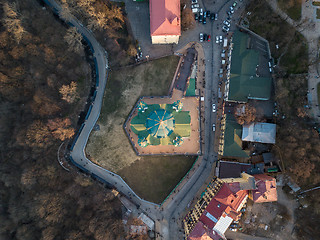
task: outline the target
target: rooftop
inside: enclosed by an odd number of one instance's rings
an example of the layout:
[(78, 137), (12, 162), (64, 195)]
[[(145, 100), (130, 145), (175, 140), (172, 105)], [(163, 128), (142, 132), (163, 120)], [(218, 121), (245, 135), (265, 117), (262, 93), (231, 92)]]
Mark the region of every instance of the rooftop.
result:
[(223, 153), (222, 155), (226, 157), (231, 157), (248, 158), (249, 156), (249, 152), (245, 150), (242, 149), (242, 126), (236, 122), (236, 121), (232, 115), (228, 114), (226, 116), (224, 139)]
[(259, 51), (250, 48), (250, 40), (249, 35), (239, 31), (235, 31), (233, 38), (233, 45), (231, 65), (230, 72), (230, 78), (228, 100), (231, 101), (246, 102), (250, 99), (265, 100), (269, 100), (271, 92), (272, 82), (270, 77), (263, 77), (259, 75), (257, 70), (259, 66)]
[(258, 175), (254, 175), (256, 182), (256, 184), (257, 190), (253, 190), (251, 194), (251, 198), (254, 202), (258, 203), (267, 202), (272, 202), (277, 201), (277, 195), (276, 182), (275, 178), (269, 176), (264, 174), (256, 174)]
[(150, 28), (151, 36), (168, 35), (181, 35), (181, 30), (180, 7), (180, 0), (149, 0), (150, 16)]
[(265, 143), (275, 144), (276, 134), (276, 124), (266, 123), (251, 123), (251, 124), (243, 126), (242, 137), (242, 141), (256, 142)]

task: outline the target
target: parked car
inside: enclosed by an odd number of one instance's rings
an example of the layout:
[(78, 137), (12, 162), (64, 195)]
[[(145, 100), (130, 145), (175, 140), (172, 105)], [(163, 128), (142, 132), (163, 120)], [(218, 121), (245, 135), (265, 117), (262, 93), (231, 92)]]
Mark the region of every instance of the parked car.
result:
[(215, 13), (215, 19), (217, 22), (218, 18), (218, 13)]
[(223, 38), (220, 34), (219, 38), (219, 42), (222, 43), (223, 39)]
[(212, 112), (216, 112), (216, 105), (214, 104), (212, 104)]
[(210, 16), (210, 20), (213, 20), (211, 21), (215, 20), (215, 14), (213, 12)]
[(216, 36), (216, 42), (218, 45), (219, 41), (219, 36)]
[(208, 36), (205, 32), (204, 35), (203, 40), (206, 41), (207, 41)]
[(226, 25), (229, 29), (231, 24), (227, 21), (226, 20), (222, 23), (225, 25)]
[(234, 7), (238, 6), (237, 5), (237, 1), (236, 1), (231, 5)]
[(198, 2), (198, 0), (192, 0), (191, 3), (193, 4), (197, 4)]
[(194, 8), (199, 8), (200, 7), (199, 4), (195, 4), (191, 5), (192, 10)]
[(229, 32), (230, 29), (228, 29), (230, 28), (224, 25), (222, 28), (223, 31), (225, 32)]
[(199, 37), (200, 42), (203, 42), (204, 38), (204, 36), (202, 32), (201, 34), (200, 32)]
[(209, 19), (211, 15), (210, 16), (210, 11), (206, 11), (206, 17)]
[(199, 18), (198, 14), (196, 12), (195, 17), (196, 22)]
[(201, 17), (203, 14), (203, 8), (199, 8), (201, 9), (199, 10)]
[(206, 17), (204, 17), (203, 20), (203, 24), (206, 24)]
[(215, 124), (213, 124), (212, 127), (213, 132), (215, 132), (216, 128), (215, 129)]
[(207, 41), (210, 42), (211, 40), (211, 35), (208, 35)]
[(199, 18), (199, 22), (202, 22), (203, 19), (203, 15), (200, 15)]
[(197, 8), (193, 8), (192, 11), (192, 13), (198, 13), (199, 11), (199, 9)]

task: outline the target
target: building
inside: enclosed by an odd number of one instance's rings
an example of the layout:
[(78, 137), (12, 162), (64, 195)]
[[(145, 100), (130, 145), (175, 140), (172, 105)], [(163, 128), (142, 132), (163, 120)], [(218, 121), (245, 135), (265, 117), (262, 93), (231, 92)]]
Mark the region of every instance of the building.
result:
[(251, 124), (243, 126), (242, 137), (242, 141), (256, 142), (263, 143), (275, 144), (276, 136), (276, 124), (266, 123), (251, 123)]
[(243, 150), (242, 145), (242, 126), (236, 122), (235, 118), (230, 114), (225, 114), (221, 122), (221, 132), (222, 132), (219, 143), (219, 154), (225, 157), (250, 158), (249, 157), (249, 151), (245, 150)]
[(263, 74), (263, 70), (268, 68), (267, 61), (265, 66), (259, 66), (261, 57), (262, 56), (261, 52), (251, 47), (251, 38), (248, 34), (238, 31), (233, 34), (233, 46), (231, 58), (231, 62), (230, 71), (227, 75), (228, 76), (225, 88), (226, 100), (233, 102), (239, 102), (246, 103), (249, 99), (258, 100), (269, 100), (270, 98), (272, 83), (270, 75)]
[(255, 202), (268, 202), (277, 201), (276, 183), (274, 178), (261, 174), (253, 176), (246, 173), (241, 173), (241, 178), (231, 178), (223, 179), (215, 178), (210, 182), (205, 190), (201, 195), (201, 197), (194, 207), (189, 212), (183, 220), (186, 240), (218, 240), (225, 239), (224, 234), (233, 221), (238, 221), (241, 216), (241, 210), (249, 197)]
[(257, 189), (250, 192), (249, 197), (252, 200), (256, 203), (271, 202), (277, 201), (277, 197), (276, 182), (275, 178), (269, 176), (264, 174), (256, 174), (258, 175), (254, 175), (255, 180)]
[(170, 44), (175, 43), (177, 44), (181, 35), (181, 28), (180, 5), (180, 0), (149, 0), (150, 14), (150, 32), (151, 36), (152, 44)]
[[(184, 220), (184, 223), (186, 239), (191, 240), (196, 239), (207, 239), (203, 237), (203, 235), (207, 235), (211, 238), (206, 238), (208, 239), (225, 239), (224, 234), (230, 225), (235, 220), (239, 220), (241, 213), (240, 211), (246, 202), (248, 197), (248, 190), (241, 190), (239, 185), (232, 183), (227, 183), (215, 177), (210, 183), (201, 196), (202, 196), (195, 206), (187, 215)], [(211, 233), (211, 235), (207, 233)]]
[(219, 162), (218, 160), (218, 165), (216, 169), (217, 170), (216, 174), (219, 178), (223, 179), (224, 178), (237, 178), (241, 176), (241, 173), (247, 172), (247, 170), (251, 168), (251, 164), (245, 163), (234, 162), (228, 161), (224, 161), (220, 160)]

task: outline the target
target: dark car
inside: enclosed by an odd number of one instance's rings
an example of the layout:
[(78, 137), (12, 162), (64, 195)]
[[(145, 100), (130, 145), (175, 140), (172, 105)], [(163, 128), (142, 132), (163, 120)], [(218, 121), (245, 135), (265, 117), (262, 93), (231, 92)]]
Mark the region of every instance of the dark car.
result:
[(210, 16), (210, 20), (215, 20), (215, 14), (213, 12)]
[(204, 34), (203, 39), (205, 41), (209, 40), (208, 39), (208, 35), (206, 34)]
[(204, 16), (200, 15), (198, 20), (200, 21), (198, 22), (202, 22), (203, 18), (203, 17)]
[(197, 22), (198, 18), (199, 18), (197, 12), (195, 15), (195, 19)]
[(210, 11), (206, 11), (206, 17), (209, 19), (211, 16)]
[(206, 17), (204, 17), (203, 20), (203, 24), (206, 24)]

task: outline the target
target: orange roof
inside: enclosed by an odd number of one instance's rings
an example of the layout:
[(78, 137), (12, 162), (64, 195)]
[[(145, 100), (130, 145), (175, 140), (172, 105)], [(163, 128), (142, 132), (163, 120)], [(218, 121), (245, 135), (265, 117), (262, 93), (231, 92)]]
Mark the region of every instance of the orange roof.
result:
[(180, 0), (149, 0), (150, 10), (150, 28), (151, 36), (168, 35), (181, 35), (180, 16)]
[(264, 174), (256, 174), (258, 175), (254, 175), (256, 183), (257, 189), (258, 190), (252, 190), (252, 199), (253, 201), (258, 203), (265, 202), (270, 202), (277, 201), (277, 197), (276, 182), (275, 178), (268, 176)]
[[(230, 187), (229, 184), (226, 183), (225, 182), (219, 191), (214, 198), (215, 199), (220, 202), (226, 205), (231, 207), (233, 211), (237, 211), (238, 207), (239, 207), (246, 196), (247, 196), (248, 192), (249, 191), (244, 190), (240, 190), (234, 193), (232, 192)], [(231, 186), (233, 186), (232, 183)]]

